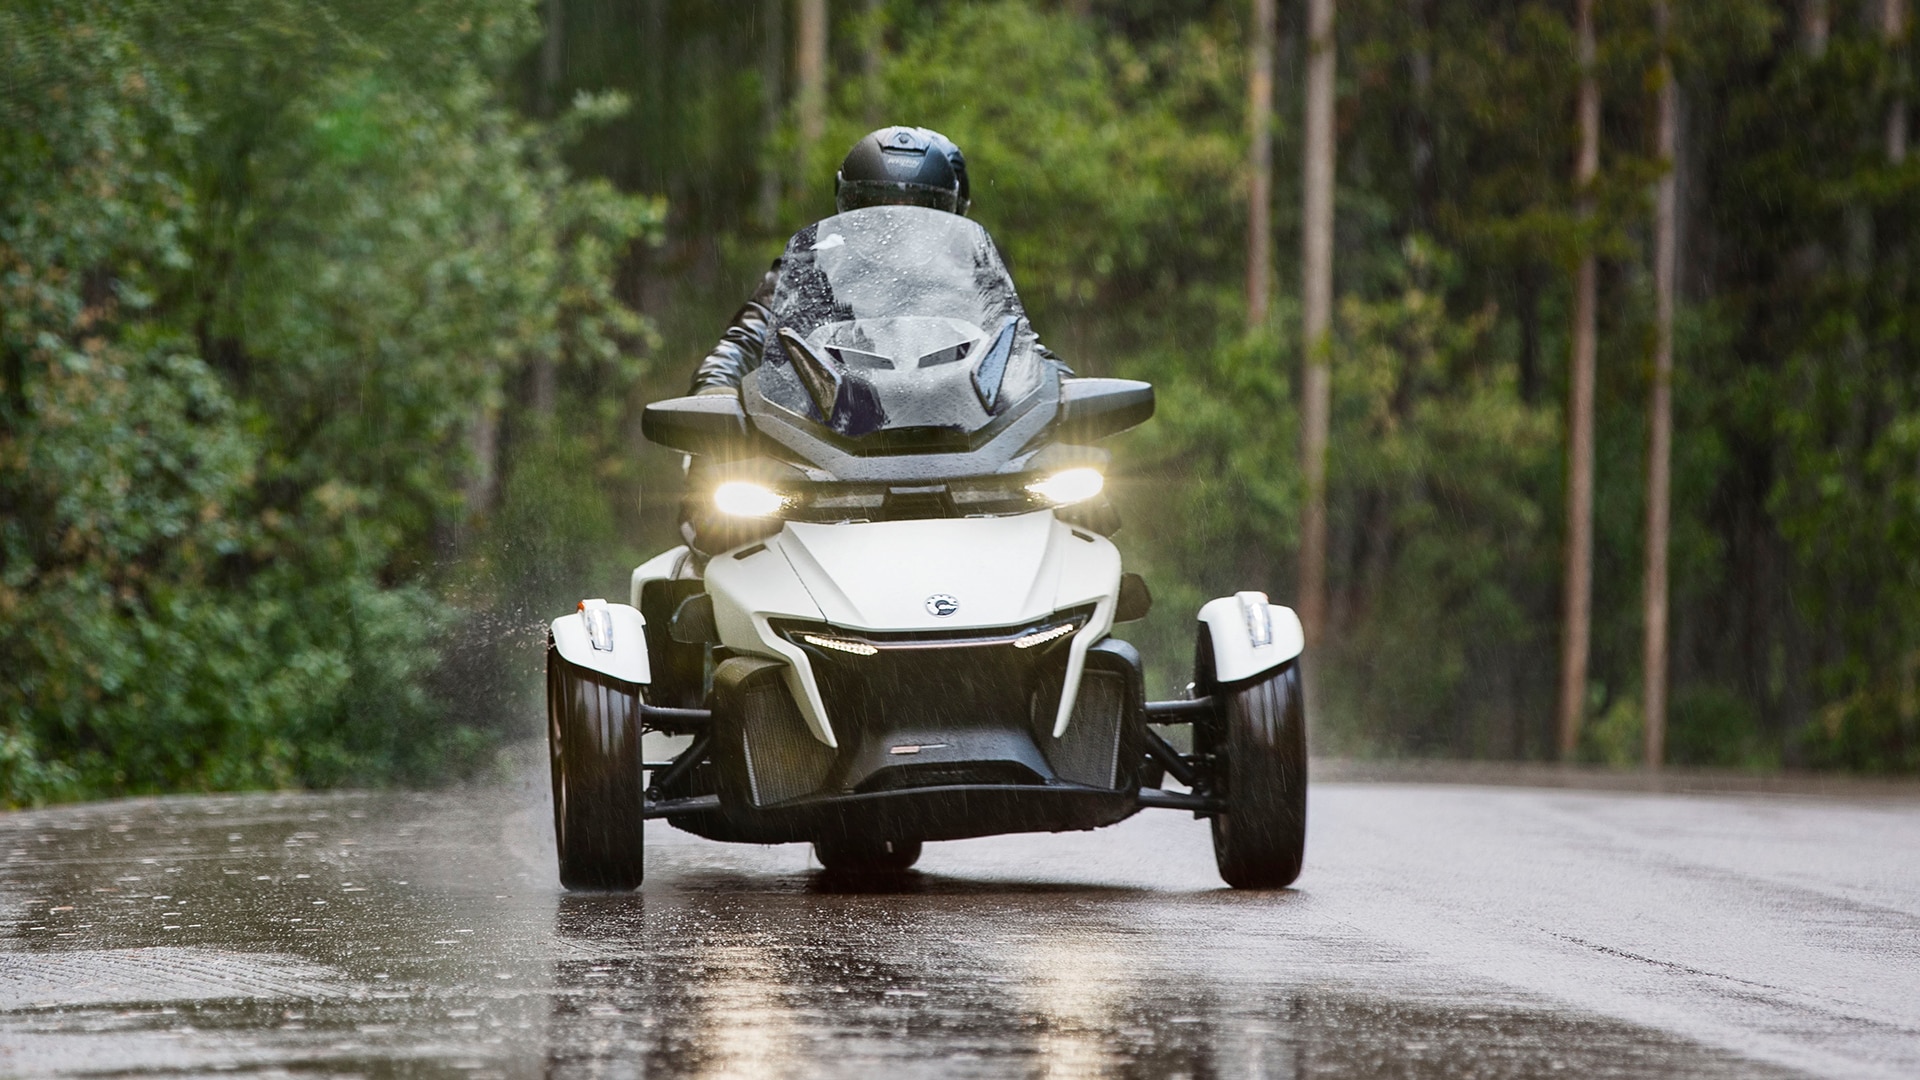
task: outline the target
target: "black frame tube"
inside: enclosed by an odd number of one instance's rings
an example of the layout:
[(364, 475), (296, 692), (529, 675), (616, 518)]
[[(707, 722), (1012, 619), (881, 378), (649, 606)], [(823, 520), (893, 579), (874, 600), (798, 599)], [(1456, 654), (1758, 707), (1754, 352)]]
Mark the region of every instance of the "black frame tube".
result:
[(642, 702), (640, 708), (643, 725), (669, 734), (691, 734), (703, 731), (711, 725), (712, 713), (710, 709), (675, 708), (654, 706)]

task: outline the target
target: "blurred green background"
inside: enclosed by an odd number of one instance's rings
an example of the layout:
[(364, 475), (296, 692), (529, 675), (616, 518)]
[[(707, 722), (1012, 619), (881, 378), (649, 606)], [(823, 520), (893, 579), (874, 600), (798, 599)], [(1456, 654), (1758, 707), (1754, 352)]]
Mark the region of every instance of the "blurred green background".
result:
[[(1145, 377), (1159, 387), (1159, 417), (1112, 443), (1122, 551), (1155, 589), (1154, 615), (1126, 632), (1152, 659), (1152, 693), (1184, 683), (1197, 604), (1242, 587), (1292, 599), (1300, 502), (1297, 405), (1301, 11), (1283, 2), (1276, 47), (1275, 312), (1246, 327), (1248, 5), (1204, 0), (837, 1), (830, 6), (824, 134), (808, 141), (795, 121), (793, 5), (775, 0), (247, 0), (10, 0), (0, 8), (0, 802), (184, 789), (429, 782), (485, 771), (505, 742), (537, 734), (544, 624), (583, 596), (624, 597), (626, 570), (672, 542), (679, 460), (639, 438), (639, 407), (675, 393), (791, 230), (830, 211), (833, 167), (852, 140), (882, 122), (935, 126), (967, 151), (978, 218), (1004, 247), (1040, 334), (1082, 374)], [(1629, 765), (1639, 754), (1641, 542), (1651, 341), (1652, 15), (1640, 0), (1601, 5), (1602, 169), (1595, 216), (1575, 215), (1572, 3), (1349, 0), (1340, 6), (1331, 591), (1314, 738), (1323, 753), (1524, 759), (1551, 758), (1559, 618), (1570, 268), (1583, 244), (1601, 252), (1594, 645), (1583, 759)], [(1803, 2), (1679, 0), (1673, 30), (1682, 107), (1680, 292), (1675, 399), (1671, 762), (1753, 768), (1920, 769), (1914, 681), (1920, 650), (1920, 165), (1888, 155), (1888, 114), (1910, 85), (1911, 34), (1886, 35), (1873, 3), (1835, 3), (1819, 49), (1807, 48)]]

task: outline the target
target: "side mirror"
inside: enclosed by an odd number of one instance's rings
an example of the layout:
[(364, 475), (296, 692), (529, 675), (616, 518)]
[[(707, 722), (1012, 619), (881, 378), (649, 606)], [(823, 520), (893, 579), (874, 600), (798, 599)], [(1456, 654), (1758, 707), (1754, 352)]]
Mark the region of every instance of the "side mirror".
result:
[(1061, 380), (1058, 425), (1069, 438), (1079, 441), (1089, 441), (1124, 431), (1146, 421), (1153, 415), (1155, 406), (1154, 390), (1151, 384), (1140, 381), (1108, 378), (1066, 378)]
[(748, 430), (745, 413), (736, 394), (711, 394), (685, 397), (651, 403), (644, 407), (641, 426), (644, 436), (655, 443), (684, 453), (728, 457), (745, 456), (749, 449)]

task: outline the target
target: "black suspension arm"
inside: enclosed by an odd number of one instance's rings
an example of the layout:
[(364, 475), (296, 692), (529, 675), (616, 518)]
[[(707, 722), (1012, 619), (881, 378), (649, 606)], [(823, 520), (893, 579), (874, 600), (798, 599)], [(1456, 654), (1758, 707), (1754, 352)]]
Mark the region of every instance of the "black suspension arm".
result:
[(1167, 773), (1182, 784), (1190, 788), (1196, 788), (1199, 777), (1193, 765), (1161, 736), (1150, 728), (1142, 728), (1146, 753), (1164, 767)]
[(705, 759), (711, 746), (712, 738), (710, 733), (704, 731), (696, 736), (692, 744), (672, 761), (668, 767), (655, 775), (647, 790), (647, 798), (657, 800), (659, 791), (669, 788)]
[(1192, 811), (1199, 814), (1217, 814), (1224, 811), (1224, 803), (1216, 797), (1185, 793), (1171, 792), (1153, 788), (1140, 788), (1137, 794), (1138, 805), (1144, 808), (1162, 808)]
[(648, 800), (643, 807), (642, 815), (644, 819), (662, 818), (670, 815), (715, 810), (719, 809), (720, 802), (718, 795), (705, 795), (686, 798), (666, 800)]
[(1165, 724), (1191, 722), (1209, 718), (1214, 714), (1215, 702), (1211, 697), (1201, 697), (1195, 699), (1172, 701), (1146, 702), (1144, 707), (1148, 722)]

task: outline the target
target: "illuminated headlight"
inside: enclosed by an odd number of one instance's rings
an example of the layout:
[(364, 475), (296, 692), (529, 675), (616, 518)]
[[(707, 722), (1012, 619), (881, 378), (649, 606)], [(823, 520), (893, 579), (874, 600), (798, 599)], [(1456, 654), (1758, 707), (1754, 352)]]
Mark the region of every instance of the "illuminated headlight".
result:
[(780, 511), (787, 501), (779, 494), (761, 485), (745, 481), (729, 481), (719, 485), (713, 492), (714, 505), (721, 512), (732, 516), (753, 518), (770, 516)]
[(817, 647), (860, 656), (873, 656), (879, 651), (876, 647), (867, 643), (848, 639), (828, 637), (811, 634), (800, 634), (801, 639)]
[(1077, 467), (1064, 470), (1027, 486), (1028, 491), (1056, 505), (1067, 505), (1093, 498), (1103, 490), (1104, 479), (1099, 470), (1089, 467)]

